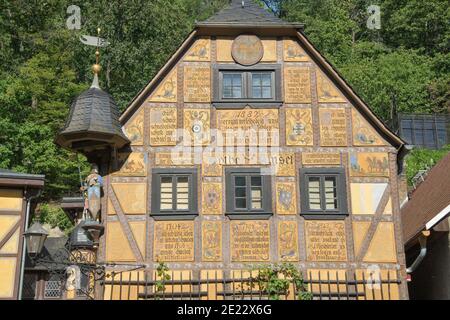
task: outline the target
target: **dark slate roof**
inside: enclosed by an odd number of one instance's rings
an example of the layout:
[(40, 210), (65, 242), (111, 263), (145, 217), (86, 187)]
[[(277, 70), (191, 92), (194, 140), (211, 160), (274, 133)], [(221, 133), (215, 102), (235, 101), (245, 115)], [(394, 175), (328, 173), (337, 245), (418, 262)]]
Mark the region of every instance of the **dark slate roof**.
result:
[(92, 87), (79, 95), (72, 104), (70, 114), (65, 126), (62, 131), (66, 133), (71, 132), (89, 131), (109, 133), (121, 133), (121, 127), (118, 120), (119, 114), (118, 108), (112, 96), (99, 88)]
[(197, 23), (198, 26), (219, 26), (240, 27), (244, 26), (259, 27), (292, 27), (301, 28), (303, 25), (296, 23), (291, 23), (281, 20), (272, 13), (266, 10), (257, 4), (252, 0), (244, 0), (244, 7), (242, 4), (243, 0), (232, 0), (229, 5), (207, 20)]
[(437, 164), (431, 169), (426, 178), (413, 193), (410, 200), (402, 207), (401, 211), (403, 231), (404, 241), (405, 244), (414, 239), (416, 235), (426, 228), (426, 224), (430, 221), (450, 205), (450, 152)]
[(113, 141), (119, 148), (130, 142), (122, 131), (119, 119), (120, 113), (116, 103), (111, 95), (99, 88), (93, 85), (87, 90), (80, 94), (74, 101), (71, 106), (70, 113), (65, 125), (57, 137), (56, 142), (64, 147), (71, 147), (72, 140), (74, 135), (78, 133), (77, 140), (83, 140), (83, 135), (86, 134), (86, 140), (90, 139), (97, 134), (106, 135), (115, 138), (104, 140)]

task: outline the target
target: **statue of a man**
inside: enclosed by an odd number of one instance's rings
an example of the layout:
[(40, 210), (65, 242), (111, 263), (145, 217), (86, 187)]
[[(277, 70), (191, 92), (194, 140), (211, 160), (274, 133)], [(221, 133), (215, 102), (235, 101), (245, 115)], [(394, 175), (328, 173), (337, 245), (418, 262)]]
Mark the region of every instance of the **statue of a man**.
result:
[(88, 175), (84, 182), (84, 186), (81, 188), (84, 192), (85, 200), (85, 206), (84, 210), (85, 216), (88, 212), (89, 216), (88, 219), (96, 221), (100, 218), (99, 217), (101, 206), (101, 188), (103, 184), (103, 179), (98, 173), (98, 167), (94, 164), (92, 167), (91, 173)]

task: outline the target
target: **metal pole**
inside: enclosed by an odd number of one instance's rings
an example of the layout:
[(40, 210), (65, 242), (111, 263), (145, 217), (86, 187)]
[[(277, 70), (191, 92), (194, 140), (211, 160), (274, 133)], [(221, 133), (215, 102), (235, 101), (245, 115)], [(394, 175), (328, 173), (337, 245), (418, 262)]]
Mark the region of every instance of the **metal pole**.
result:
[[(18, 300), (22, 300), (23, 283), (24, 275), (25, 262), (26, 254), (26, 241), (23, 241), (22, 252), (21, 265), (20, 272), (19, 285)], [(31, 203), (32, 200), (39, 197), (42, 193), (42, 190), (39, 190), (37, 195), (33, 196), (30, 196), (27, 200), (27, 205), (25, 219), (24, 231), (28, 228), (29, 220), (29, 215), (30, 211)]]

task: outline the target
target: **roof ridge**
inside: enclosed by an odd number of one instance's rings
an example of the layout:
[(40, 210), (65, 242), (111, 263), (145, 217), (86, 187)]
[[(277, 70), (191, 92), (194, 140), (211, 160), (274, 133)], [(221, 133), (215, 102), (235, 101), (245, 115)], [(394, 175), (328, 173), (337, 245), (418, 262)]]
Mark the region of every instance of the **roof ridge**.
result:
[(232, 0), (229, 4), (207, 19), (198, 23), (198, 25), (210, 25), (232, 24), (236, 26), (254, 24), (254, 25), (273, 26), (298, 26), (298, 24), (286, 22), (275, 15), (272, 11), (270, 12), (262, 7), (253, 0)]

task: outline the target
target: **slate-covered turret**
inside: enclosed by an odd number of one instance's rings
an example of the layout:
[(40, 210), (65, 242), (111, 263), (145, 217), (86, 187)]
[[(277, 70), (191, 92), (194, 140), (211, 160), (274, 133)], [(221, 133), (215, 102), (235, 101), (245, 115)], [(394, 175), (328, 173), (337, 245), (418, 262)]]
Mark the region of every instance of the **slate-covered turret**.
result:
[(62, 147), (68, 149), (85, 154), (89, 158), (94, 156), (98, 158), (98, 152), (104, 149), (114, 148), (119, 149), (130, 143), (128, 139), (122, 131), (119, 121), (119, 110), (116, 103), (111, 95), (100, 88), (98, 78), (98, 74), (102, 68), (98, 65), (99, 51), (97, 50), (96, 54), (97, 62), (93, 67), (94, 79), (90, 88), (79, 95), (74, 101), (71, 106), (70, 113), (65, 125), (56, 138), (55, 142)]

